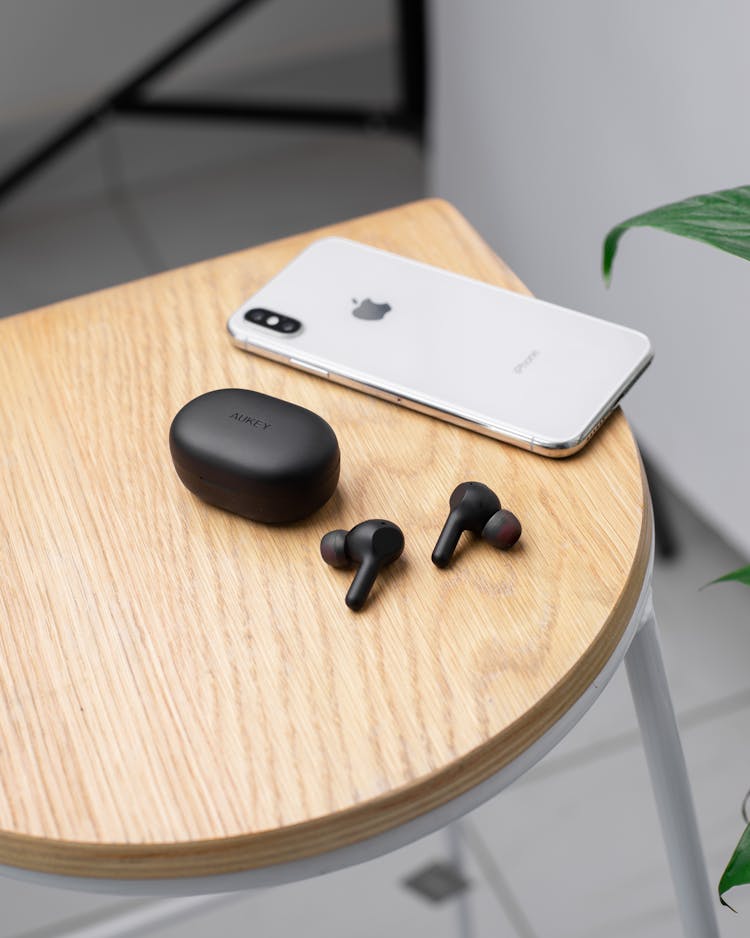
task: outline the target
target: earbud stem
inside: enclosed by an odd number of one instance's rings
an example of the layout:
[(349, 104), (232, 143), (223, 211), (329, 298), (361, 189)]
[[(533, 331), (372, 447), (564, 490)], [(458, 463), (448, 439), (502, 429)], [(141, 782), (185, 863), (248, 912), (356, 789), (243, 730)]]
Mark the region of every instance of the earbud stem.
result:
[(380, 570), (380, 563), (374, 557), (365, 557), (357, 571), (345, 598), (346, 605), (354, 611), (358, 611), (363, 607), (372, 588)]
[(462, 533), (465, 528), (457, 513), (452, 512), (449, 516), (442, 530), (432, 554), (432, 562), (438, 567), (443, 568), (448, 565), (455, 550)]

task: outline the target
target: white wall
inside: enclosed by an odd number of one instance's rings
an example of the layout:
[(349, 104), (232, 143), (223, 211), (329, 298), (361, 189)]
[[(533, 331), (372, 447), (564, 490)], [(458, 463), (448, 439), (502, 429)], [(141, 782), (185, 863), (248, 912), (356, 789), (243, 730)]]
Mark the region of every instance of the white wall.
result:
[(539, 296), (642, 329), (651, 336), (657, 354), (651, 368), (626, 400), (625, 409), (645, 450), (713, 523), (750, 557), (750, 429), (748, 425), (750, 324), (750, 264), (690, 242), (648, 230), (625, 235), (609, 292), (604, 288), (599, 271), (602, 238), (611, 224), (672, 199), (750, 182), (750, 123), (748, 119), (750, 6), (740, 0), (672, 0), (607, 3), (596, 0), (533, 0), (501, 4), (491, 0), (433, 0), (433, 191), (453, 201)]

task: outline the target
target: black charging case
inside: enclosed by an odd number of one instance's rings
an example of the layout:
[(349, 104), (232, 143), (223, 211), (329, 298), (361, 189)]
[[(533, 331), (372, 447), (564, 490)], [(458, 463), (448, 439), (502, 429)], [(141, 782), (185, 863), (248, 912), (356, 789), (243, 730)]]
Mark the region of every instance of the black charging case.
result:
[(177, 474), (187, 488), (206, 502), (257, 521), (272, 523), (292, 522), (306, 517), (324, 504), (333, 494), (339, 478), (340, 454), (336, 435), (328, 423), (312, 411), (267, 395), (244, 389), (221, 389), (205, 393), (186, 404), (173, 419), (169, 434), (170, 450)]

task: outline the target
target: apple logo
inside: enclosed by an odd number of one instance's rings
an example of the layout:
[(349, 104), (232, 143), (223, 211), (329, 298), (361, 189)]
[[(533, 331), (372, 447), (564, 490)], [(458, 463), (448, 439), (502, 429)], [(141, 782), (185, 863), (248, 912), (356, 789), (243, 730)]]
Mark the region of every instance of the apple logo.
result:
[[(369, 298), (364, 300), (352, 310), (354, 316), (363, 320), (380, 320), (391, 310), (391, 306), (387, 303), (375, 303)], [(356, 304), (358, 300), (354, 299), (352, 302)]]

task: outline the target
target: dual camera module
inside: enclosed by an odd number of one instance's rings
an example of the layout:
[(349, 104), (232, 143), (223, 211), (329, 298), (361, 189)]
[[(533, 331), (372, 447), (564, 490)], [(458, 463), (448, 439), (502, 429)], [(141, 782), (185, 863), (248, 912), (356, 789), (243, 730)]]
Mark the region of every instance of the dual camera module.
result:
[(297, 333), (302, 327), (301, 322), (295, 318), (280, 314), (273, 311), (261, 308), (253, 308), (246, 312), (244, 318), (248, 321), (253, 323), (283, 334), (290, 335)]

